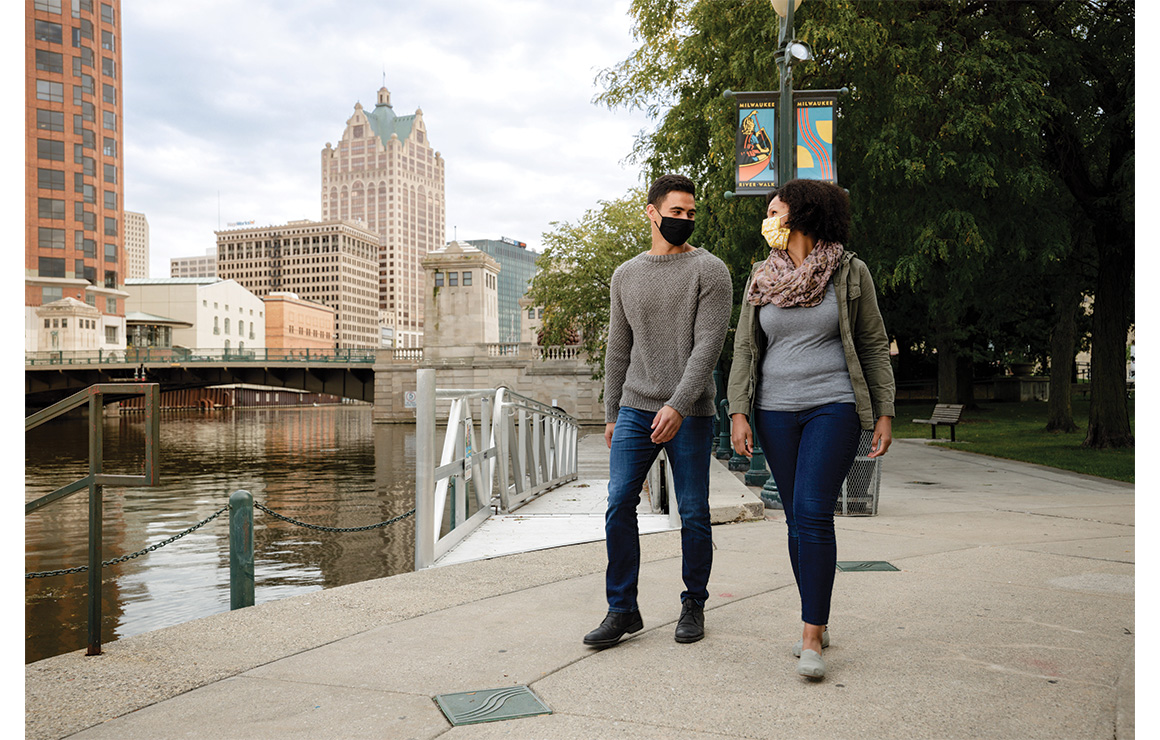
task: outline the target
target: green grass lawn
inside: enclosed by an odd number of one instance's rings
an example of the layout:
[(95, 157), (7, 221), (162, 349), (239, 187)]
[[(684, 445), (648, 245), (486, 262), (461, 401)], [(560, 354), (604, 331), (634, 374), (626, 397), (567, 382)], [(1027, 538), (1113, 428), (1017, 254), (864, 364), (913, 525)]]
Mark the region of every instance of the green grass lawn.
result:
[[(955, 449), (1048, 466), (1128, 482), (1135, 482), (1135, 464), (1134, 449), (1095, 450), (1082, 447), (1088, 419), (1089, 402), (1078, 397), (1072, 400), (1073, 417), (1080, 430), (1069, 434), (1050, 433), (1044, 430), (1047, 417), (1047, 404), (1043, 402), (1001, 402), (979, 401), (975, 409), (966, 409), (956, 429), (956, 443), (949, 442), (950, 428), (938, 426), (937, 435), (940, 445)], [(897, 438), (930, 438), (930, 426), (911, 422), (916, 418), (928, 418), (934, 406), (934, 401), (901, 401), (896, 403), (896, 415), (893, 426), (893, 436)], [(1131, 424), (1135, 431), (1134, 401), (1129, 406)]]

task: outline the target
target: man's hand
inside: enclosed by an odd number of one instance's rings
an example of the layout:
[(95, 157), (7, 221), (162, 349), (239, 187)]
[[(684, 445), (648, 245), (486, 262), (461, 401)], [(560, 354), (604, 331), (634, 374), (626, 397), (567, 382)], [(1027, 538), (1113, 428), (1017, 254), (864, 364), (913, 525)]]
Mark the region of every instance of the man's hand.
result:
[(607, 446), (611, 449), (611, 443), (615, 426), (615, 422), (606, 423), (606, 428), (604, 433), (604, 437), (606, 441)]
[(739, 454), (752, 459), (753, 449), (753, 436), (752, 431), (747, 419), (746, 415), (738, 413), (731, 416), (731, 442), (734, 450)]
[(683, 421), (683, 416), (670, 406), (665, 405), (656, 415), (651, 425), (653, 432), (650, 438), (654, 444), (662, 444), (672, 439), (677, 433)]

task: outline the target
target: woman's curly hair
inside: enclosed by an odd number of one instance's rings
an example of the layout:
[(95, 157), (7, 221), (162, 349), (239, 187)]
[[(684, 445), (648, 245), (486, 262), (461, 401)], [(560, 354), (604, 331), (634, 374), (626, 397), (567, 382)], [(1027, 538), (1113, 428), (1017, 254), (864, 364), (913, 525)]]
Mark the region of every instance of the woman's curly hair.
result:
[(818, 241), (847, 244), (851, 219), (849, 196), (843, 188), (831, 182), (811, 179), (793, 179), (768, 195), (766, 206), (777, 196), (788, 206), (789, 214), (787, 222), (783, 225), (806, 234)]

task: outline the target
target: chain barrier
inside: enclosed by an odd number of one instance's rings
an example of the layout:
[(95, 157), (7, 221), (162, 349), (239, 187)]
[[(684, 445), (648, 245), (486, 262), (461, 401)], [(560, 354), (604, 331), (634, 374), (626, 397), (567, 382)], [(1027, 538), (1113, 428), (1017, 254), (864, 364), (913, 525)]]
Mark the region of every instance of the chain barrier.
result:
[(341, 528), (311, 524), (292, 519), (271, 510), (259, 503), (255, 502), (254, 507), (272, 516), (295, 525), (321, 531), (334, 532), (356, 532), (369, 530), (386, 526), (416, 514), (414, 508), (407, 512), (388, 520), (374, 524), (359, 527)]
[[(414, 509), (388, 520), (374, 524), (357, 527), (345, 528), (329, 527), (301, 522), (277, 513), (255, 501), (254, 507), (274, 517), (295, 525), (328, 532), (352, 532), (365, 531), (386, 526), (416, 514)], [(103, 562), (102, 567), (118, 564), (154, 551), (191, 533), (229, 510), (228, 504), (210, 516), (178, 534), (134, 553)], [(26, 573), (25, 578), (30, 579), (84, 572), (88, 570), (88, 565), (66, 569), (40, 572)]]
[[(189, 534), (213, 520), (228, 510), (228, 505), (210, 516), (178, 534), (148, 547), (137, 552), (104, 562), (100, 565), (105, 567), (121, 563), (156, 550)], [(67, 569), (41, 572), (27, 573), (25, 577), (29, 579), (83, 572), (88, 571), (88, 565)]]

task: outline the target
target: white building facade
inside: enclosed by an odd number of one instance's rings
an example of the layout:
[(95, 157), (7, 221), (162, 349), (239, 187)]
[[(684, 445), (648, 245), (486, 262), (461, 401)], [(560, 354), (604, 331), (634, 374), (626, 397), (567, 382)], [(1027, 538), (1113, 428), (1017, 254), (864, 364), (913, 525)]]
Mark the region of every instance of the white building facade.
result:
[(261, 349), (266, 347), (265, 306), (261, 299), (234, 281), (215, 278), (157, 278), (127, 280), (125, 286), (130, 295), (126, 302), (127, 310), (188, 322), (193, 327), (173, 329), (173, 346), (194, 349), (231, 350)]

